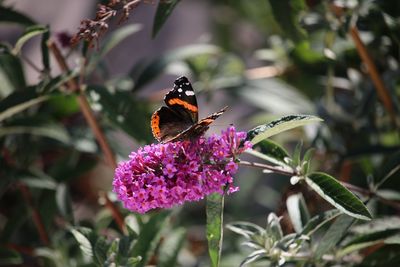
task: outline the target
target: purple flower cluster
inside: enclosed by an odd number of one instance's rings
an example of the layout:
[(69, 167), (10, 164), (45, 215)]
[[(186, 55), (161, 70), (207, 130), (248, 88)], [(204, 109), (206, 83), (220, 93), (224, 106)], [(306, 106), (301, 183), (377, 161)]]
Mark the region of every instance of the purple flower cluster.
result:
[(238, 167), (236, 157), (251, 146), (250, 142), (244, 142), (247, 133), (237, 132), (232, 125), (220, 135), (214, 135), (208, 138), (202, 137), (192, 141), (181, 141), (162, 144), (156, 144), (148, 145), (130, 154), (129, 160), (120, 163), (116, 169), (113, 183), (114, 191), (127, 209), (141, 213), (157, 208), (168, 208), (189, 201), (197, 201), (212, 193), (218, 192), (223, 195), (225, 187), (231, 193), (237, 191), (239, 187), (234, 187), (232, 175), (237, 172)]

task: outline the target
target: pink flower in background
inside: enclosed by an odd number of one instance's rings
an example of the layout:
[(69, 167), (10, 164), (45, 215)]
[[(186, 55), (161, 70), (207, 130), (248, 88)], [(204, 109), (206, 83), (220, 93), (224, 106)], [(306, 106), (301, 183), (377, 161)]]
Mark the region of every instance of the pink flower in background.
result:
[(214, 135), (208, 138), (202, 137), (192, 141), (181, 141), (163, 144), (156, 144), (148, 145), (130, 154), (129, 160), (120, 163), (116, 169), (113, 183), (114, 191), (127, 209), (141, 213), (157, 208), (169, 208), (187, 201), (198, 201), (207, 195), (217, 192), (223, 194), (226, 187), (229, 194), (239, 189), (233, 186), (233, 174), (237, 172), (238, 166), (235, 160), (238, 155), (251, 146), (250, 142), (245, 142), (246, 132), (236, 132), (232, 125), (220, 135)]

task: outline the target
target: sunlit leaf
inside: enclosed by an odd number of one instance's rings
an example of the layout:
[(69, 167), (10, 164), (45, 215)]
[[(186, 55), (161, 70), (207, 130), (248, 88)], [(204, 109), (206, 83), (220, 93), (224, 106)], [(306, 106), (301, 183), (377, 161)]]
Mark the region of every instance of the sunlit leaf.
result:
[(254, 262), (261, 259), (268, 259), (267, 255), (265, 250), (257, 250), (249, 254), (242, 262), (241, 262), (239, 266), (241, 267), (253, 262)]
[(47, 96), (38, 96), (35, 92), (29, 91), (22, 91), (20, 92), (16, 92), (10, 95), (4, 99), (0, 101), (0, 122), (27, 109), (44, 101), (50, 98)]
[(162, 245), (160, 246), (159, 253), (159, 261), (157, 265), (157, 266), (162, 267), (173, 267), (178, 265), (177, 260), (179, 251), (180, 251), (184, 243), (186, 235), (186, 230), (183, 228), (179, 228), (169, 233), (163, 241)]
[[(94, 256), (93, 255), (93, 251), (92, 246), (90, 241), (86, 236), (76, 229), (71, 229), (70, 232), (72, 233), (76, 240), (79, 244), (79, 246), (83, 253), (90, 257)], [(88, 228), (87, 230), (89, 230)]]
[(58, 185), (56, 189), (56, 202), (59, 210), (62, 216), (63, 216), (68, 219), (73, 217), (72, 211), (71, 200), (70, 201), (69, 191), (66, 184), (62, 183)]
[(206, 224), (207, 231), (208, 249), (212, 267), (218, 267), (220, 262), (221, 252), (222, 248), (223, 228), (222, 230), (223, 224), (223, 216), (224, 200), (224, 196), (217, 193), (207, 196), (206, 210), (207, 220), (207, 226)]
[(285, 131), (298, 127), (303, 126), (308, 124), (322, 121), (323, 120), (315, 116), (309, 115), (289, 115), (273, 121), (269, 123), (262, 125), (256, 127), (247, 132), (247, 140), (250, 140), (254, 145), (261, 141), (272, 136)]
[(34, 25), (36, 26), (32, 26), (28, 27), (22, 35), (17, 41), (14, 47), (13, 52), (15, 54), (19, 54), (21, 50), (23, 45), (32, 38), (36, 36), (44, 33), (48, 31), (48, 28), (44, 26), (40, 25)]
[(141, 260), (137, 266), (146, 266), (150, 256), (154, 253), (154, 249), (155, 249), (160, 239), (160, 234), (164, 225), (170, 214), (170, 211), (160, 211), (157, 213), (153, 214), (149, 220), (141, 227), (139, 236), (132, 250), (132, 254), (130, 256), (136, 257), (141, 256)]
[(366, 206), (357, 197), (330, 175), (324, 173), (320, 173), (316, 172), (308, 175), (305, 179), (306, 183), (323, 198), (338, 209), (352, 217), (359, 219), (366, 220), (370, 220), (372, 216)]
[(275, 164), (285, 167), (290, 167), (284, 159), (289, 158), (289, 155), (285, 149), (276, 143), (270, 140), (266, 139), (264, 139), (253, 146), (253, 150), (249, 150), (245, 152), (247, 153), (257, 157), (261, 158)]
[(286, 204), (289, 216), (291, 221), (294, 228), (297, 233), (300, 233), (304, 227), (308, 222), (310, 218), (310, 215), (304, 199), (302, 194), (300, 192), (299, 194), (295, 194), (291, 195), (287, 198)]
[(159, 1), (157, 8), (156, 14), (154, 20), (152, 34), (153, 38), (155, 37), (166, 21), (171, 14), (176, 5), (179, 3), (179, 0), (171, 0), (169, 1)]
[(16, 126), (0, 127), (0, 137), (8, 135), (24, 134), (35, 135), (49, 138), (54, 139), (63, 143), (70, 144), (70, 138), (66, 130), (62, 127), (58, 125), (52, 124), (54, 125), (48, 124), (50, 125), (43, 125), (35, 127), (33, 126)]

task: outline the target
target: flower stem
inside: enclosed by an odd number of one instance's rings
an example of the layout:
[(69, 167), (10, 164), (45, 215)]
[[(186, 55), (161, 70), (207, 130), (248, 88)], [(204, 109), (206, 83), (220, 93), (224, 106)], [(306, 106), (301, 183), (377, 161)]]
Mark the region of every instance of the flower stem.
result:
[(299, 174), (294, 171), (295, 170), (289, 170), (278, 166), (274, 166), (260, 163), (244, 161), (242, 160), (238, 163), (245, 166), (247, 166), (259, 168), (266, 170), (272, 171), (273, 172), (278, 173), (289, 176), (294, 176)]

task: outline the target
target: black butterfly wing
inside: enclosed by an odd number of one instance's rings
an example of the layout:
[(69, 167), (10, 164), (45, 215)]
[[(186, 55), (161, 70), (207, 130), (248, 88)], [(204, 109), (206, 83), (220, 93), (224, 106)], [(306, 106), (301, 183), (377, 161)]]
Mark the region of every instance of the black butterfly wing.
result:
[(164, 143), (169, 141), (187, 129), (192, 125), (192, 122), (187, 120), (188, 119), (183, 118), (181, 113), (178, 113), (174, 110), (168, 107), (164, 106), (154, 112), (151, 118), (151, 125), (153, 136), (160, 142)]
[(197, 100), (194, 91), (190, 82), (185, 76), (181, 76), (175, 80), (173, 89), (167, 93), (164, 99), (167, 106), (177, 113), (187, 122), (191, 122), (192, 125), (198, 122), (198, 111)]

